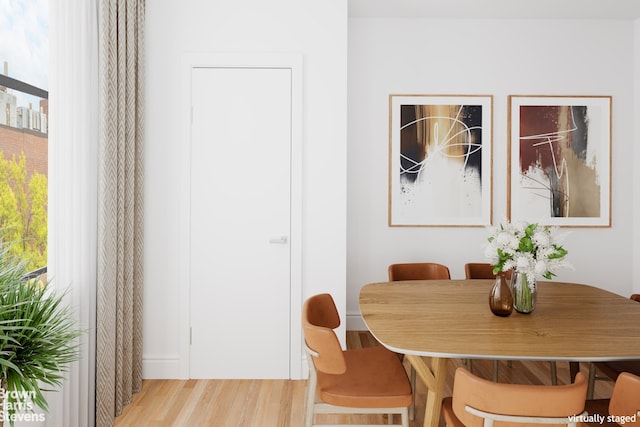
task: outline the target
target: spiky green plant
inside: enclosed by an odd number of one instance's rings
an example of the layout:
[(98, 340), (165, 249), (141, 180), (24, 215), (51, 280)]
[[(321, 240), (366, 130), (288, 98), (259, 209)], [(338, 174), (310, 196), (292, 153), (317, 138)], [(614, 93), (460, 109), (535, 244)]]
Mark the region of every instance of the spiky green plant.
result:
[(3, 418), (13, 424), (16, 409), (32, 409), (27, 399), (44, 410), (49, 409), (41, 387), (51, 386), (55, 388), (60, 387), (69, 363), (78, 360), (78, 338), (82, 333), (77, 327), (71, 312), (64, 302), (64, 294), (59, 294), (45, 284), (36, 280), (25, 280), (26, 271), (25, 264), (11, 255), (6, 244), (0, 242), (0, 378), (7, 406)]

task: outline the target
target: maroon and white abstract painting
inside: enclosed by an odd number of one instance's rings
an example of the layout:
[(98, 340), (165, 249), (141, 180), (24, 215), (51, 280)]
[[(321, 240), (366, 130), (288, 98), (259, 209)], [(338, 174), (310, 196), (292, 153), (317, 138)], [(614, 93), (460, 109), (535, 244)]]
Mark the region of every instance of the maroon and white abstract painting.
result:
[(548, 225), (569, 226), (610, 226), (611, 97), (536, 97), (510, 96), (509, 101), (510, 107), (510, 219), (515, 220), (522, 219)]

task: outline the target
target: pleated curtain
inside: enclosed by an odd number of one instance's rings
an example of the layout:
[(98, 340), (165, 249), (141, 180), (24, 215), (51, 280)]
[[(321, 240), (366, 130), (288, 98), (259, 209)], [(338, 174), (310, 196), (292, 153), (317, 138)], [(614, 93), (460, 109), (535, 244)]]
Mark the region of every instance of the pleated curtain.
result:
[(145, 5), (143, 0), (99, 0), (99, 90), (98, 207), (97, 290), (96, 372), (96, 426), (112, 426), (115, 418), (131, 400), (133, 394), (142, 388), (142, 297), (143, 275), (143, 229), (144, 67), (144, 25)]

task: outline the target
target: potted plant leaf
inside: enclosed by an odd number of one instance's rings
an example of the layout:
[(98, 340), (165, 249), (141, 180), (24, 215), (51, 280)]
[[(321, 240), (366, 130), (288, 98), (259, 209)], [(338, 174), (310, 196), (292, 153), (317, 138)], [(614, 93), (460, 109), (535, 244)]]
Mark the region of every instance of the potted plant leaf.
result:
[(57, 293), (45, 283), (36, 279), (28, 279), (25, 264), (10, 253), (8, 245), (0, 240), (0, 386), (0, 408), (4, 408), (0, 418), (0, 427), (7, 420), (12, 427), (16, 420), (33, 421), (43, 420), (43, 414), (33, 413), (34, 404), (47, 411), (47, 402), (43, 392), (49, 387), (56, 388), (60, 386), (69, 363), (78, 360), (78, 338), (82, 333), (77, 327), (70, 310), (64, 303), (64, 294)]

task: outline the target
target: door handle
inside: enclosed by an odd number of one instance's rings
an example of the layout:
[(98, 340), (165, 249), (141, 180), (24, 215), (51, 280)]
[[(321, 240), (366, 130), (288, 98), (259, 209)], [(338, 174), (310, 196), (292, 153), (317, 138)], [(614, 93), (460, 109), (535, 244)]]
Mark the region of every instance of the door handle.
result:
[(286, 244), (288, 240), (287, 236), (280, 236), (276, 237), (272, 237), (269, 239), (269, 243), (272, 244)]

